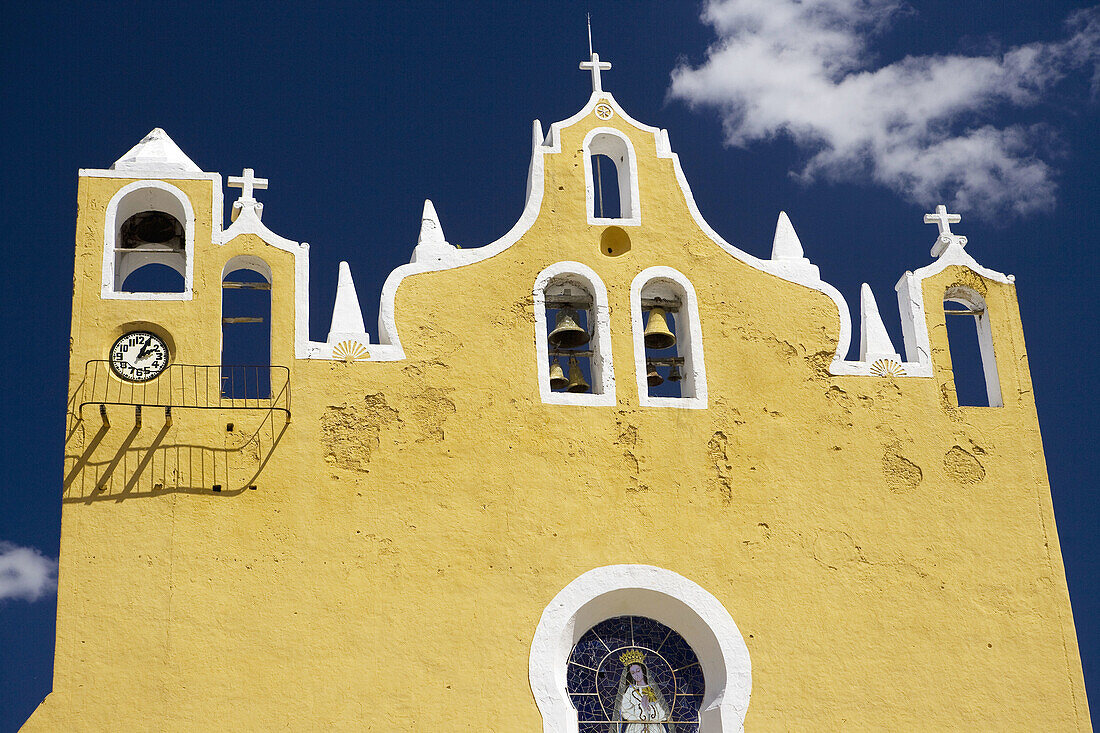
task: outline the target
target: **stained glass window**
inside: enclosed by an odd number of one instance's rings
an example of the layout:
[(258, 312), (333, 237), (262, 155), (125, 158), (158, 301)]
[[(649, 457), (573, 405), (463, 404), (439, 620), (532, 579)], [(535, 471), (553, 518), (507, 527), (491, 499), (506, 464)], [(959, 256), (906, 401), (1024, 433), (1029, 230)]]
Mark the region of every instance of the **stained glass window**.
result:
[(641, 616), (621, 616), (602, 621), (584, 634), (571, 651), (567, 668), (567, 687), (571, 702), (577, 711), (580, 733), (697, 733), (704, 690), (703, 674), (696, 654), (679, 634), (659, 622)]

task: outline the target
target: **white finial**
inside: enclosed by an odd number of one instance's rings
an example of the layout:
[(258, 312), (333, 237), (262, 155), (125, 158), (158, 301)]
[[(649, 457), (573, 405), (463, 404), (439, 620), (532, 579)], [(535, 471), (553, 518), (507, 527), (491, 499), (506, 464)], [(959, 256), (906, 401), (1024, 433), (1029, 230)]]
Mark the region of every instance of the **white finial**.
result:
[(434, 206), (430, 199), (426, 199), (423, 208), (421, 229), (418, 239), (418, 244), (447, 244), (439, 219)]
[(335, 303), (327, 342), (332, 343), (351, 337), (358, 337), (366, 341), (367, 337), (361, 310), (354, 283), (348, 263), (341, 261), (339, 267), (339, 276)]
[(800, 259), (804, 257), (803, 247), (787, 214), (782, 210), (778, 218), (775, 231), (771, 256), (771, 260)]
[(924, 215), (924, 224), (937, 224), (939, 231), (939, 236), (931, 251), (932, 256), (938, 257), (946, 251), (950, 245), (957, 244), (961, 247), (966, 246), (967, 238), (953, 233), (950, 228), (950, 223), (961, 223), (961, 215), (948, 213), (946, 206), (941, 204), (936, 206), (935, 213)]
[(230, 218), (235, 221), (242, 210), (247, 207), (253, 210), (258, 218), (261, 218), (263, 205), (254, 199), (254, 189), (264, 190), (268, 188), (268, 180), (263, 178), (257, 178), (252, 168), (244, 168), (242, 176), (236, 177), (232, 176), (228, 177), (228, 186), (242, 188), (242, 194), (238, 200), (234, 202)]
[(587, 20), (588, 42), (588, 47), (590, 58), (593, 53), (593, 49), (591, 29), (591, 20), (590, 13), (586, 13)]
[(601, 62), (597, 53), (591, 52), (589, 61), (580, 63), (578, 67), (582, 70), (590, 70), (592, 75), (593, 93), (602, 92), (601, 71), (611, 70), (611, 62)]
[(895, 351), (880, 315), (874, 296), (868, 284), (864, 282), (861, 287), (861, 322), (860, 361), (873, 361), (883, 358), (891, 359), (898, 362), (902, 361), (900, 355)]

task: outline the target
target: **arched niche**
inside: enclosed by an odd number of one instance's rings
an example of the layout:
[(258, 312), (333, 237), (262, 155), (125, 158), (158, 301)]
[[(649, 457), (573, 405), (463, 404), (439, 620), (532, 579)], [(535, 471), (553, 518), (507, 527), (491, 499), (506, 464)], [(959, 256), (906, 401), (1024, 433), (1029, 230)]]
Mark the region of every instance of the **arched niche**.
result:
[[(636, 154), (628, 136), (613, 128), (602, 127), (591, 130), (586, 136), (583, 143), (586, 199), (586, 209), (589, 224), (640, 225), (639, 188)], [(598, 196), (597, 181), (593, 173), (593, 156), (605, 156), (615, 166), (615, 179), (618, 187), (619, 217), (602, 217), (595, 215)]]
[(706, 683), (700, 717), (702, 733), (738, 733), (742, 731), (751, 691), (751, 665), (747, 647), (735, 623), (721, 603), (701, 586), (674, 572), (648, 565), (614, 565), (593, 569), (581, 575), (559, 592), (543, 612), (532, 642), (529, 664), (530, 684), (544, 723), (544, 733), (577, 733), (579, 728), (576, 711), (568, 699), (566, 672), (570, 652), (582, 635), (601, 621), (618, 616), (637, 615), (653, 619), (675, 630), (694, 650), (702, 667)]
[(261, 258), (251, 255), (232, 257), (223, 267), (222, 278), (221, 396), (225, 399), (268, 399), (271, 393), (271, 304), (272, 272), (270, 266)]
[[(192, 298), (195, 216), (189, 199), (180, 189), (162, 181), (149, 180), (131, 183), (119, 190), (108, 203), (104, 227), (104, 251), (101, 295), (109, 299), (168, 300), (183, 300)], [(127, 292), (122, 288), (131, 274), (148, 265), (158, 265), (169, 268), (182, 277), (182, 287), (162, 292)]]
[[(1004, 405), (994, 350), (989, 310), (984, 298), (972, 288), (956, 284), (946, 289), (944, 296), (944, 308), (946, 325), (949, 331), (948, 337), (958, 404), (965, 406), (979, 406), (1000, 407)], [(984, 386), (985, 400), (964, 401), (958, 397), (959, 390), (956, 376), (961, 370), (961, 360), (966, 357), (954, 349), (950, 349), (950, 342), (956, 328), (960, 331), (966, 330), (966, 324), (958, 322), (963, 319), (973, 319), (975, 334), (969, 338), (976, 337), (978, 354)], [(959, 337), (968, 338), (966, 334), (958, 332)]]
[[(703, 348), (703, 340), (696, 293), (690, 281), (678, 270), (664, 265), (646, 268), (633, 279), (631, 287), (631, 313), (636, 375), (640, 405), (697, 409), (707, 408), (708, 394)], [(647, 307), (663, 301), (671, 303), (674, 310), (668, 310), (667, 319), (676, 338), (674, 355), (682, 360), (679, 396), (651, 396), (646, 376), (648, 355), (644, 335), (648, 316)]]
[[(542, 401), (547, 403), (583, 405), (615, 405), (615, 390), (610, 331), (610, 313), (606, 288), (597, 274), (590, 268), (580, 263), (567, 261), (553, 264), (542, 271), (536, 278), (533, 291), (536, 327), (535, 337), (538, 381)], [(552, 307), (558, 299), (565, 297), (567, 290), (571, 297), (586, 296), (589, 302), (584, 320), (591, 337), (583, 349), (589, 352), (588, 364), (590, 391), (585, 393), (574, 393), (554, 390), (551, 386), (551, 346), (548, 341), (548, 335), (555, 325), (554, 318), (557, 309)]]

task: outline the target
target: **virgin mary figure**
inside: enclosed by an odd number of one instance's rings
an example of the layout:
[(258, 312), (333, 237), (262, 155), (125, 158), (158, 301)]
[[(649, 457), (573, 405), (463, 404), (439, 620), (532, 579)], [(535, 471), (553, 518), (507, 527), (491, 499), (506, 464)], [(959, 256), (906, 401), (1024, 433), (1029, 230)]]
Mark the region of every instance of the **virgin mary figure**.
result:
[(637, 649), (624, 652), (619, 658), (624, 667), (617, 692), (614, 710), (618, 713), (620, 721), (611, 724), (609, 733), (675, 733), (675, 725), (668, 721), (670, 709), (659, 687), (651, 680), (644, 653)]

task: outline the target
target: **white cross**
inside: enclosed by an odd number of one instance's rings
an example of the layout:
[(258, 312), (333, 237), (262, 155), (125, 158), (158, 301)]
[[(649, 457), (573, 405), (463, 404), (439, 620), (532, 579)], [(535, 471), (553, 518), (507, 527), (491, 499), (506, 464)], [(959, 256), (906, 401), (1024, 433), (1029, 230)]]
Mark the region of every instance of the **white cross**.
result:
[(254, 170), (250, 168), (244, 168), (242, 176), (238, 177), (229, 176), (228, 181), (228, 186), (233, 187), (242, 188), (241, 200), (253, 200), (253, 188), (262, 190), (268, 188), (268, 179), (260, 178), (255, 177)]
[(957, 214), (949, 214), (945, 205), (937, 205), (935, 214), (924, 214), (924, 223), (938, 225), (940, 235), (954, 236), (950, 228), (950, 223), (961, 223), (961, 215)]
[(601, 77), (601, 71), (611, 70), (611, 62), (601, 62), (597, 53), (593, 52), (589, 61), (584, 62), (580, 62), (579, 67), (582, 70), (590, 70), (592, 76), (593, 92), (602, 92)]

